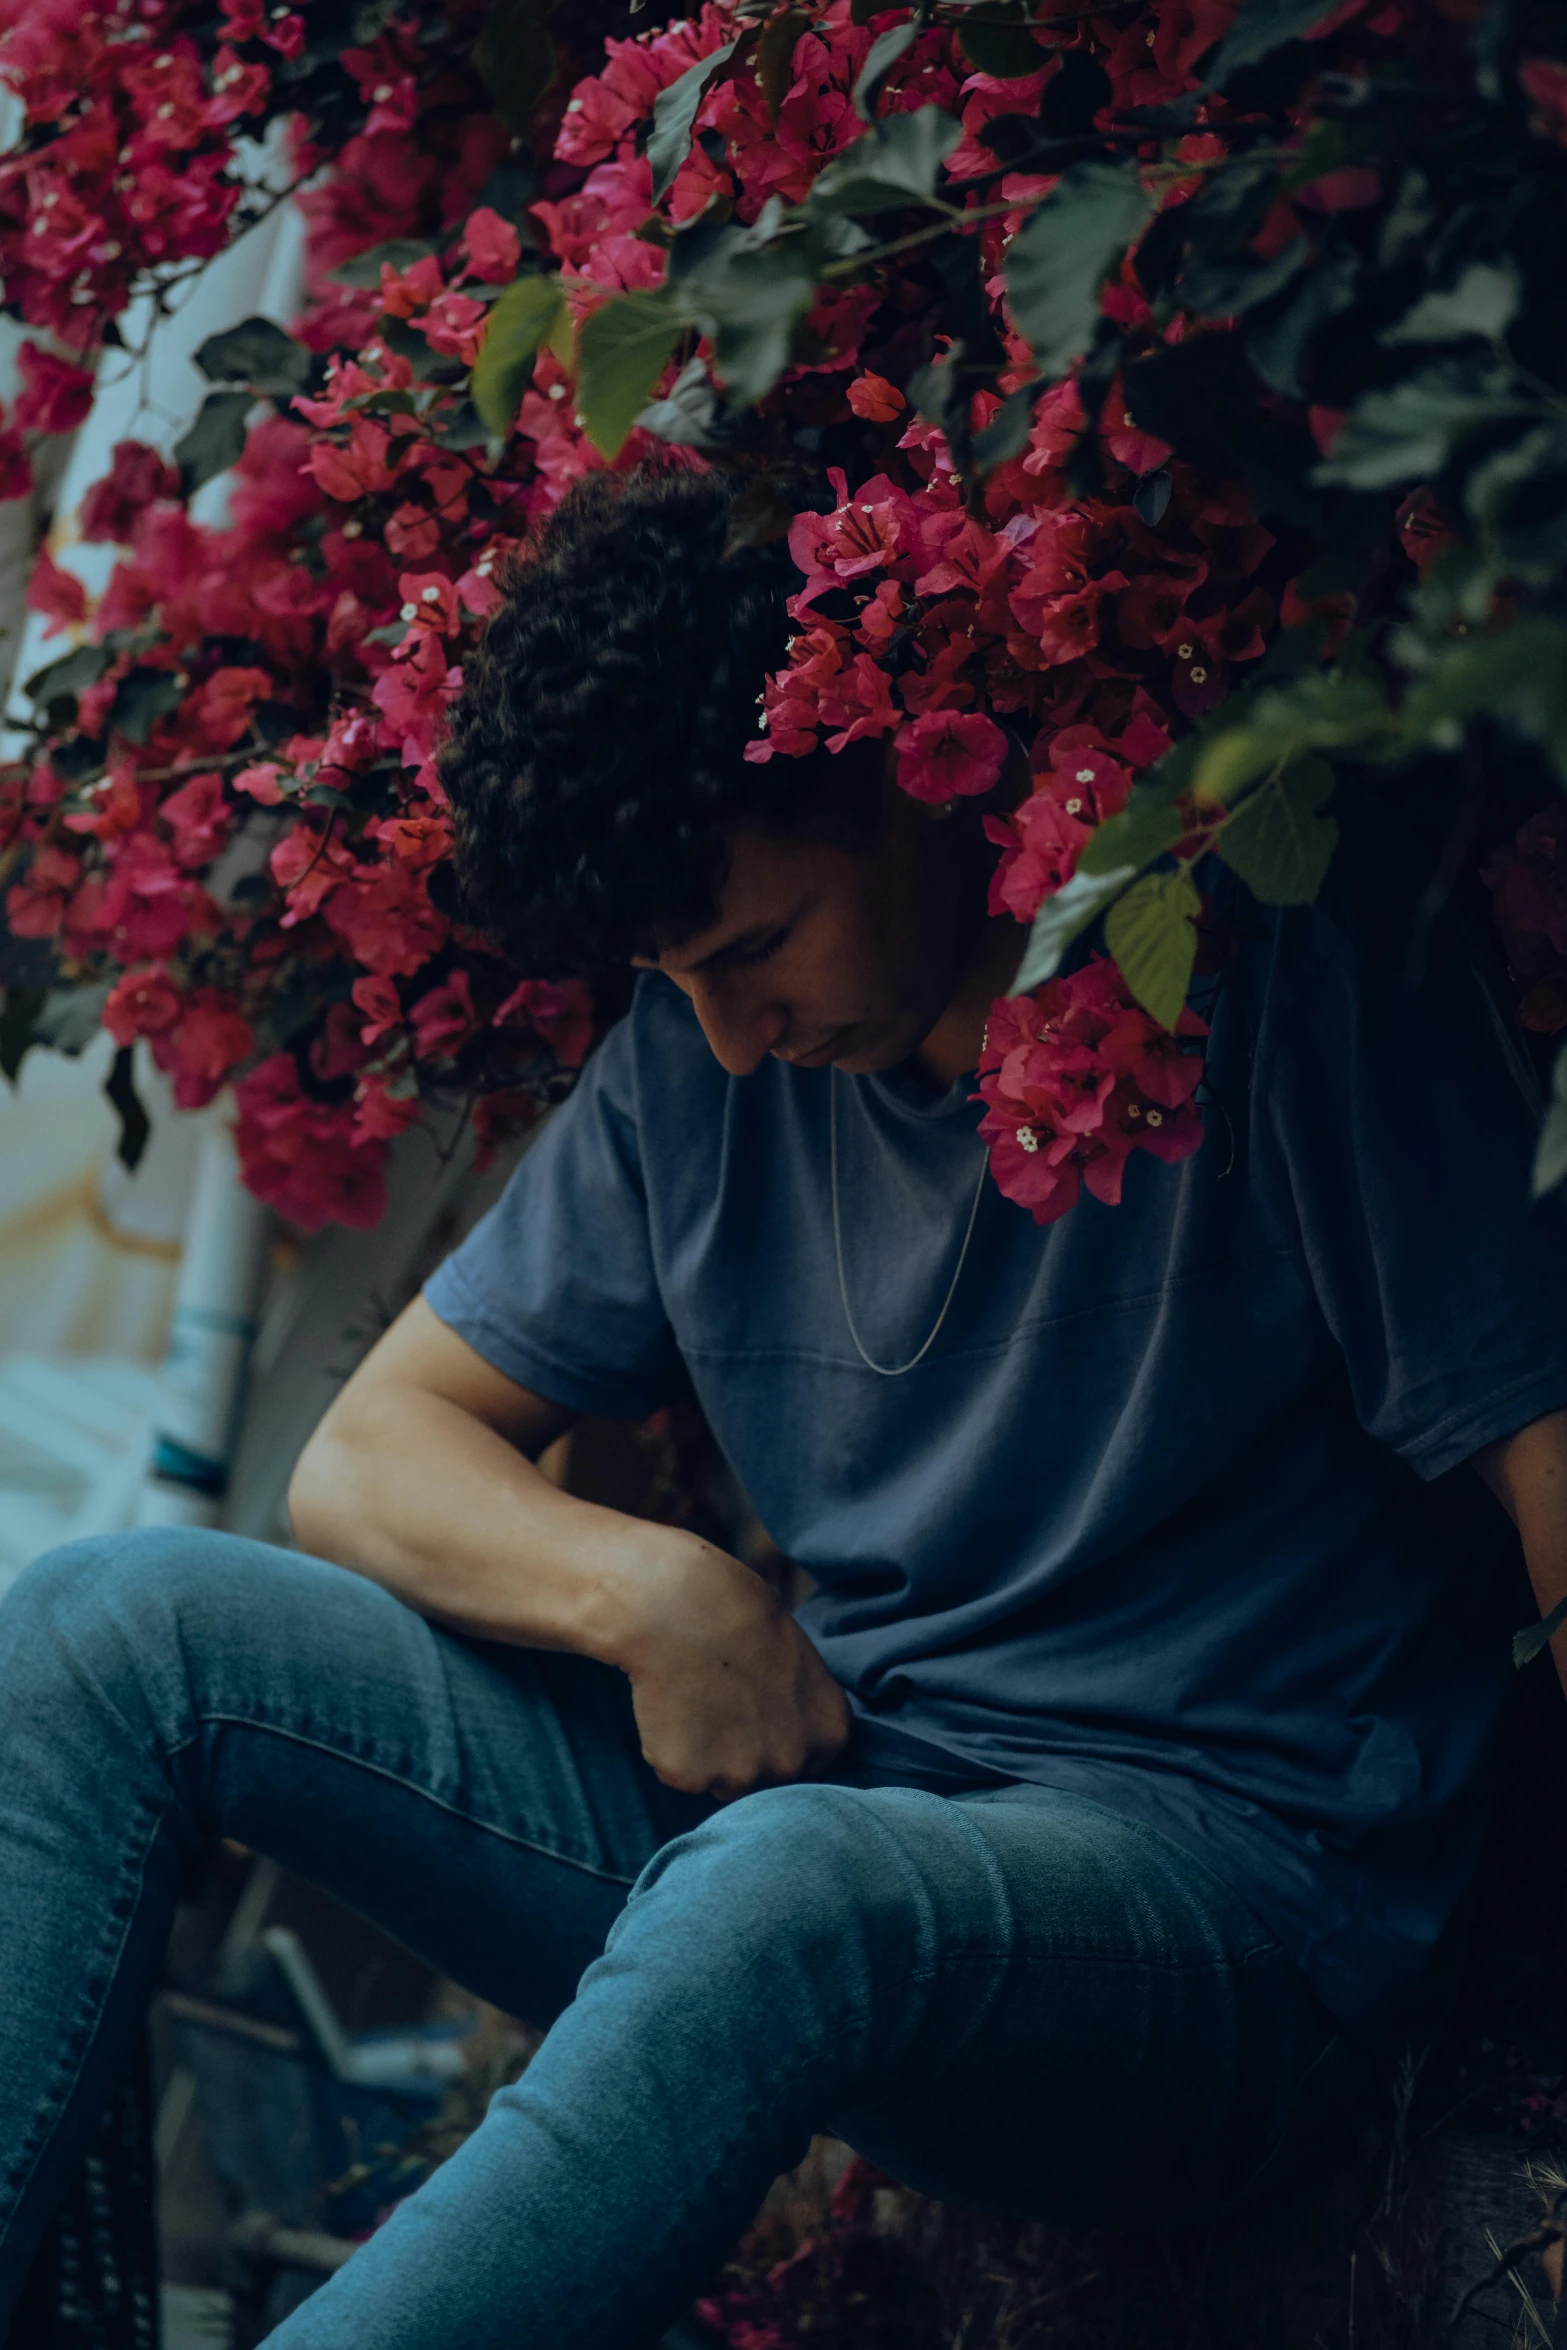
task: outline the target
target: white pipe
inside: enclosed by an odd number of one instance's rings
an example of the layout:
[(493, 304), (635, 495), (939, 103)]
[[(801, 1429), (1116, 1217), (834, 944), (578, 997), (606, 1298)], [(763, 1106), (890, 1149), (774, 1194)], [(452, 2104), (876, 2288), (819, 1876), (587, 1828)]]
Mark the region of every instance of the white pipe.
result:
[(155, 1430), (151, 1463), (134, 1515), (137, 1525), (219, 1523), (268, 1261), (271, 1215), (241, 1184), (229, 1117), (217, 1110), (210, 1119), (198, 1163), (163, 1375), (163, 1400)]

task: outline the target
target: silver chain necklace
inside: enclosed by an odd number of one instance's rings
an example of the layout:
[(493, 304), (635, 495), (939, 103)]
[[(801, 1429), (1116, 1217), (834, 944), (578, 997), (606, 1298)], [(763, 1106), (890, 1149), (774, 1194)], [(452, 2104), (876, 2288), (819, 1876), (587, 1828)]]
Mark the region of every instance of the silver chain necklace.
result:
[(839, 1290), (848, 1329), (858, 1355), (867, 1368), (882, 1377), (899, 1377), (912, 1370), (927, 1354), (941, 1330), (956, 1293), (970, 1247), (988, 1170), (988, 1152), (983, 1158), (960, 1252), (944, 1299), (934, 1325), (917, 1352), (901, 1365), (891, 1366), (875, 1361), (867, 1350), (856, 1327), (846, 1285), (840, 1207), (836, 1068), (829, 1067), (829, 1116), (832, 1219)]

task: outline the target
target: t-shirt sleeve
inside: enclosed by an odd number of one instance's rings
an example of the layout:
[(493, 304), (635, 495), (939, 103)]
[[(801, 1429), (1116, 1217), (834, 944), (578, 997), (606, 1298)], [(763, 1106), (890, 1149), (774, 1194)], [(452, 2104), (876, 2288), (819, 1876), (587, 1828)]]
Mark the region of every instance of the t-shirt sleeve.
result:
[(1429, 939), (1422, 978), (1406, 976), (1407, 931), (1387, 938), (1355, 913), (1341, 885), (1318, 907), (1271, 917), (1280, 924), (1270, 999), (1259, 1036), (1258, 1081), (1321, 1309), (1343, 1353), (1359, 1421), (1429, 1479), (1567, 1402), (1567, 1209), (1560, 1194), (1531, 1199), (1531, 1170), (1540, 1116), (1534, 1075), (1510, 1014), (1459, 919), (1443, 918)]
[(537, 1393), (574, 1411), (640, 1417), (669, 1400), (683, 1386), (683, 1369), (657, 1283), (639, 1151), (632, 1024), (623, 1020), (596, 1052), (577, 1088), (522, 1159), (498, 1202), (425, 1285), (424, 1296), (435, 1313), (496, 1369)]

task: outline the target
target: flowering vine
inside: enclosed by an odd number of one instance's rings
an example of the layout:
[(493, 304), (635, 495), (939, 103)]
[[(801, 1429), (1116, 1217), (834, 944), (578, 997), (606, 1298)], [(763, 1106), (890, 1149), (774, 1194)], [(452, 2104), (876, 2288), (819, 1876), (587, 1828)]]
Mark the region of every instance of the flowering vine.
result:
[[(998, 1183), (1043, 1221), (1089, 1195), (1113, 1204), (1134, 1150), (1172, 1161), (1198, 1146), (1202, 1024), (1186, 1007), (1212, 851), (1267, 903), (1310, 898), (1331, 855), (1343, 760), (1448, 759), (1468, 726), (1501, 725), (1548, 764), (1567, 728), (1540, 700), (1556, 647), (1559, 556), (1526, 540), (1519, 485), (1550, 476), (1549, 349), (1528, 340), (1530, 253), (1414, 286), (1378, 97), (1351, 122), (1337, 93), (1417, 45), (1441, 104), (1518, 114), (1513, 209), (1539, 244), (1567, 155), (1553, 59), (1465, 83), (1470, 7), (1179, 0), (995, 23), (955, 10), (759, 7), (732, 0), (605, 46), (599, 71), (559, 77), (519, 147), (467, 57), (479, 19), (391, 15), (363, 47), (312, 57), (310, 16), (227, 0), (213, 21), (176, 1), (5, 3), (0, 68), (27, 105), (27, 137), (0, 173), (0, 263), (9, 304), (36, 330), (0, 441), (0, 492), (25, 487), (30, 435), (71, 429), (91, 397), (93, 350), (131, 290), (160, 292), (271, 199), (235, 169), (236, 143), (286, 111), (310, 229), (308, 309), (294, 338), (251, 321), (203, 350), (214, 391), (174, 460), (125, 442), (79, 523), (125, 550), (101, 599), (46, 554), (30, 593), (68, 647), (33, 681), (35, 748), (3, 781), (12, 936), (46, 943), (50, 971), (9, 989), (14, 1033), (61, 1033), (61, 993), (96, 1002), (123, 1049), (143, 1038), (188, 1104), (234, 1083), (246, 1179), (296, 1221), (374, 1220), (387, 1145), (435, 1094), (470, 1100), (483, 1139), (510, 1131), (563, 1085), (593, 1035), (584, 991), (515, 979), (456, 918), (447, 883), (450, 829), (431, 758), (465, 647), (495, 601), (495, 570), (580, 473), (674, 443), (688, 464), (817, 464), (830, 497), (784, 526), (801, 576), (788, 663), (765, 687), (754, 760), (883, 739), (902, 787), (934, 804), (995, 791), (993, 907), (1032, 927), (1017, 994), (995, 1008), (979, 1079)], [(1532, 1027), (1567, 1026), (1560, 827), (1548, 809), (1524, 827), (1473, 822)], [(204, 530), (185, 509), (198, 480), (231, 467), (230, 522)], [(1420, 168), (1432, 203), (1460, 204), (1439, 124)], [(1472, 487), (1466, 468), (1503, 435), (1530, 453)], [(1515, 381), (1496, 356), (1509, 330), (1526, 345)], [(1098, 921), (1107, 952), (1067, 952)]]

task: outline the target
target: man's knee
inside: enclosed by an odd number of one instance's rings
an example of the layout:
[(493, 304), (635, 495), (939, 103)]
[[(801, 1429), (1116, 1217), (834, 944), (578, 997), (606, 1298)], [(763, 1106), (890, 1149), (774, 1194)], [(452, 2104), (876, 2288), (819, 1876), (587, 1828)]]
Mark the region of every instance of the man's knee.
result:
[(938, 1799), (910, 1790), (866, 1791), (829, 1784), (803, 1783), (759, 1791), (717, 1811), (707, 1822), (663, 1848), (643, 1872), (610, 1941), (645, 1930), (662, 1942), (683, 1935), (702, 1947), (708, 1970), (757, 1973), (780, 1994), (791, 1980), (819, 1995), (829, 1990), (852, 2005), (870, 2000), (879, 1981), (906, 1980), (928, 1969), (940, 1926), (919, 1847), (934, 1823), (925, 1816)]
[(84, 1539), (49, 1552), (24, 1570), (0, 1607), (0, 1676), (12, 1686), (62, 1676), (82, 1690), (92, 1687), (116, 1700), (132, 1688), (169, 1697), (184, 1683), (189, 1658), (231, 1623), (245, 1587), (247, 1557), (260, 1547), (199, 1529), (147, 1528)]

